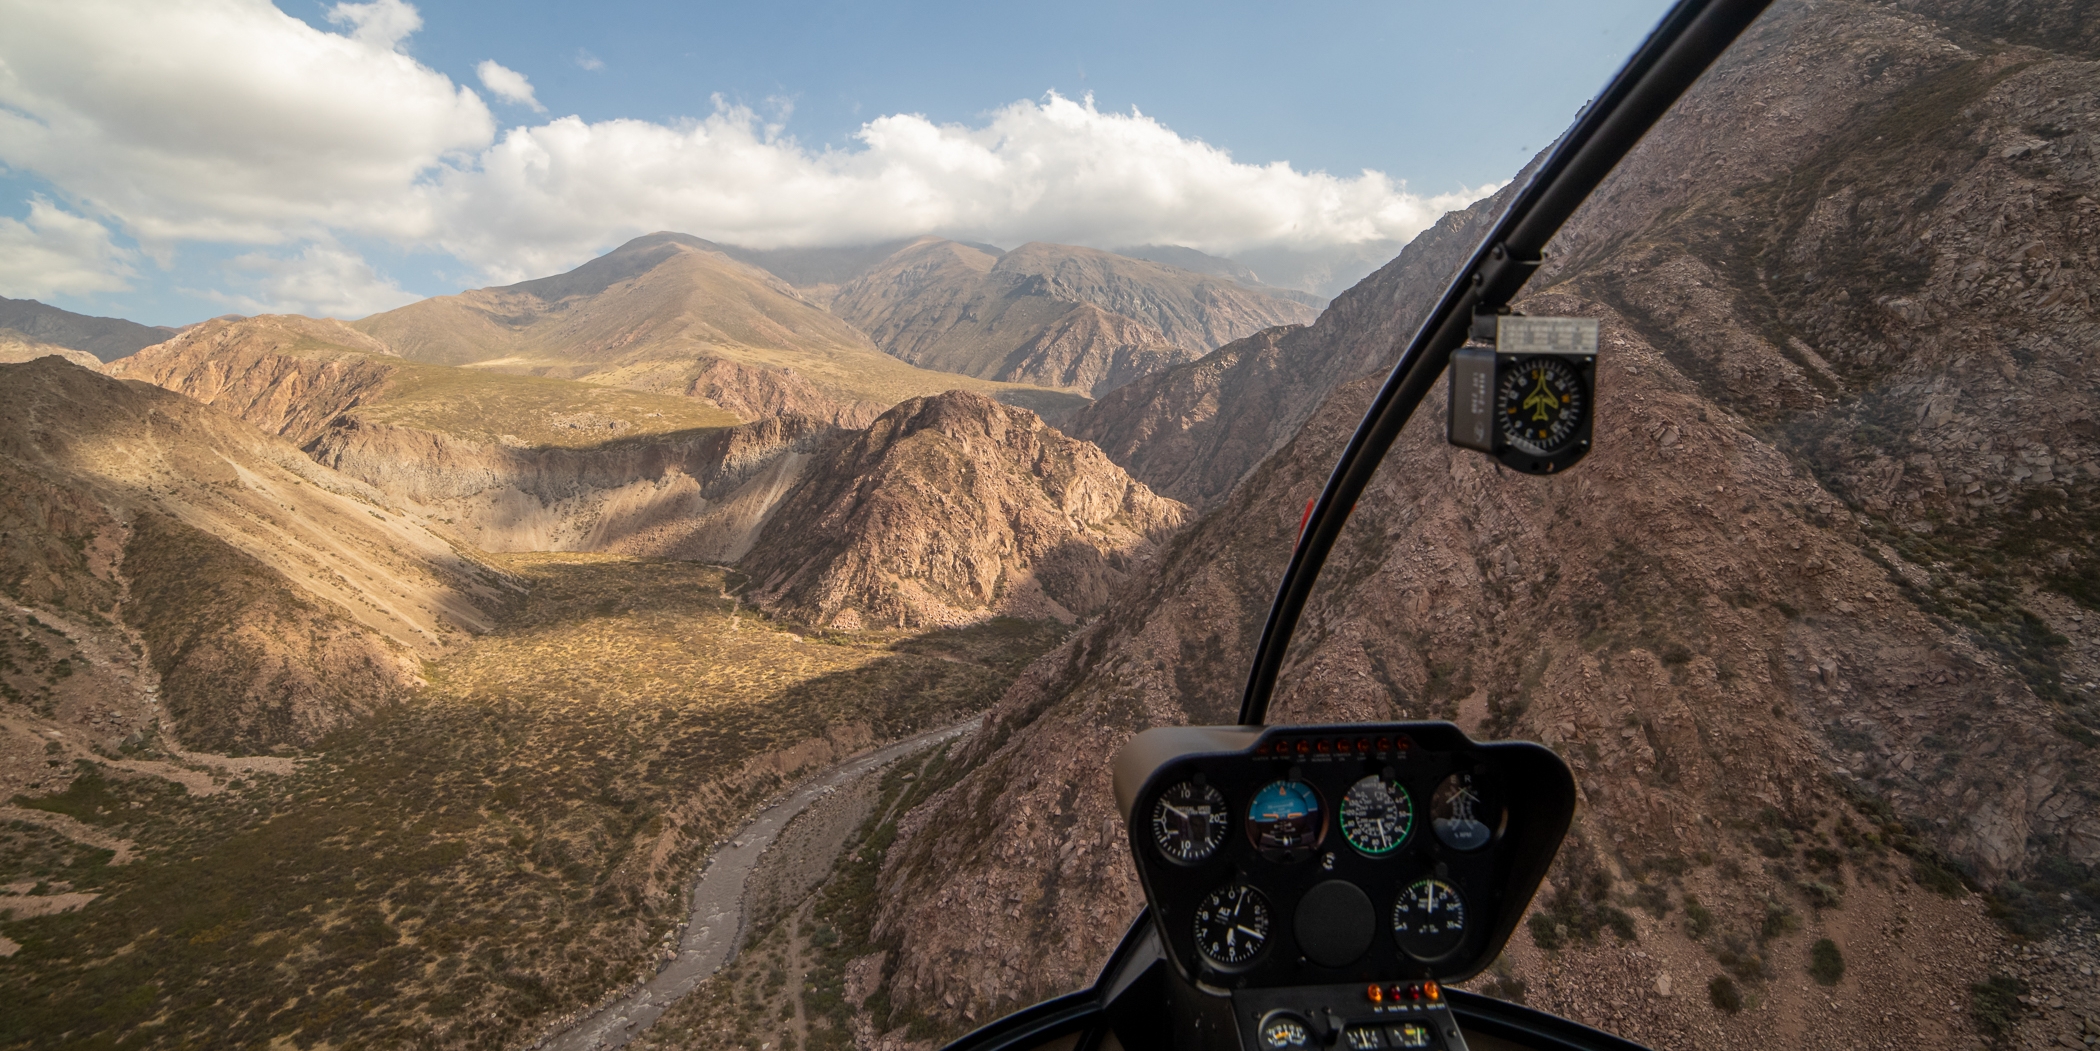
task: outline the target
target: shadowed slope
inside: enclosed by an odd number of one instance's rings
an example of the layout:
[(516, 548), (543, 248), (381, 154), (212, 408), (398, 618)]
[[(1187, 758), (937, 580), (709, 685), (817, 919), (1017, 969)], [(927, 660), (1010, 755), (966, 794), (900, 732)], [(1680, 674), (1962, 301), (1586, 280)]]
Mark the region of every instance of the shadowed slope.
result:
[(314, 464), (289, 446), (215, 410), (156, 388), (119, 382), (49, 358), (0, 368), (0, 506), (9, 522), (0, 549), (6, 591), (18, 602), (52, 607), (89, 622), (120, 621), (137, 632), (159, 677), (161, 698), (187, 742), (220, 750), (306, 742), (353, 714), (405, 695), (420, 681), (420, 660), (446, 652), (467, 631), (485, 630), (506, 594), (499, 577), (414, 521), (389, 512), (374, 492)]

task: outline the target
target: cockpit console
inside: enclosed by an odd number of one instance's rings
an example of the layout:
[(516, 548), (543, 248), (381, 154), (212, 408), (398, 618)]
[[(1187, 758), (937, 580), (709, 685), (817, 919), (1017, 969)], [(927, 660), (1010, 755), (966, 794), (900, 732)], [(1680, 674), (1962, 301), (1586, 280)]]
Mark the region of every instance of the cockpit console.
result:
[(1297, 727), (1177, 727), (1148, 730), (1133, 738), (1114, 759), (1114, 789), (1176, 997), (1203, 1022), (1176, 1036), (1177, 1047), (1305, 1048), (1465, 1048), (1440, 983), (1477, 975), (1499, 954), (1543, 877), (1571, 821), (1575, 788), (1567, 766), (1547, 748), (1524, 742), (1476, 743), (1449, 722), (1411, 722)]

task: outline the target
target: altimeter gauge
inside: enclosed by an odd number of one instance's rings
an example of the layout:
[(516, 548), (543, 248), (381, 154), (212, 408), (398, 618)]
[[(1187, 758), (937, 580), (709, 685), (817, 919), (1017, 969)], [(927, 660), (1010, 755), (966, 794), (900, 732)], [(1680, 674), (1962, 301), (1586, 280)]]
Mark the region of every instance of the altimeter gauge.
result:
[(1394, 906), (1392, 928), (1397, 946), (1410, 957), (1426, 962), (1442, 959), (1458, 948), (1465, 935), (1465, 905), (1462, 897), (1455, 887), (1441, 879), (1422, 879), (1404, 888)]
[(1576, 436), (1577, 426), (1589, 410), (1586, 385), (1569, 359), (1550, 355), (1541, 355), (1518, 360), (1498, 374), (1495, 404), (1496, 420), (1508, 445), (1535, 457), (1552, 457), (1564, 452)]
[(1201, 862), (1214, 854), (1224, 840), (1230, 816), (1224, 797), (1218, 789), (1206, 783), (1183, 781), (1172, 786), (1160, 795), (1154, 805), (1151, 820), (1154, 843), (1158, 850), (1171, 861), (1187, 864)]
[(1405, 787), (1397, 781), (1374, 775), (1362, 778), (1346, 791), (1339, 809), (1339, 824), (1344, 837), (1350, 846), (1366, 856), (1380, 857), (1390, 854), (1407, 840), (1413, 827), (1414, 813), (1412, 800)]
[(1205, 960), (1219, 969), (1239, 969), (1251, 962), (1266, 945), (1271, 929), (1271, 910), (1267, 899), (1260, 890), (1246, 884), (1230, 884), (1210, 892), (1197, 907), (1194, 922), (1196, 946)]
[(1279, 780), (1267, 784), (1257, 792), (1249, 806), (1247, 825), (1249, 839), (1263, 858), (1276, 862), (1291, 863), (1306, 860), (1325, 838), (1326, 822), (1319, 794), (1311, 785), (1301, 781)]

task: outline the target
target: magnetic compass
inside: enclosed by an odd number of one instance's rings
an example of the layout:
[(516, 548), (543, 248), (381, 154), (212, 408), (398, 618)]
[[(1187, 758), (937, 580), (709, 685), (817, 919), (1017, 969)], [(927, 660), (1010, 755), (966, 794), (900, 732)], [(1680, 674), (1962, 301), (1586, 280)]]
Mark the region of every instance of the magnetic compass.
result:
[(1518, 359), (1498, 372), (1494, 414), (1503, 439), (1509, 446), (1539, 458), (1553, 457), (1565, 451), (1575, 439), (1578, 425), (1586, 418), (1590, 408), (1585, 383), (1572, 362), (1563, 356), (1541, 355)]

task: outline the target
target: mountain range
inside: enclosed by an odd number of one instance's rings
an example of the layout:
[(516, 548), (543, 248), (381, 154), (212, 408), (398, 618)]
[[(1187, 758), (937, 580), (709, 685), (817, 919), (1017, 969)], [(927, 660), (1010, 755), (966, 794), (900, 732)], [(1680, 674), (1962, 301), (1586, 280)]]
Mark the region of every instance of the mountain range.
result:
[[(618, 982), (672, 921), (705, 837), (817, 759), (989, 704), (980, 733), (888, 794), (820, 897), (858, 918), (753, 937), (855, 953), (786, 983), (787, 955), (751, 964), (796, 1019), (838, 1006), (865, 1047), (913, 1048), (1088, 980), (1142, 904), (1106, 773), (1120, 742), (1151, 725), (1232, 722), (1251, 648), (1306, 507), (1401, 345), (1526, 175), (1494, 196), (1447, 216), (1325, 307), (1261, 283), (1284, 270), (1175, 248), (998, 247), (927, 238), (846, 249), (746, 249), (667, 232), (640, 237), (566, 274), (433, 299), (351, 323), (286, 316), (218, 319), (158, 337), (119, 361), (0, 365), (0, 580), (12, 602), (0, 775), (21, 813), (78, 838), (134, 827), (85, 778), (199, 778), (191, 748), (313, 763), (294, 793), (247, 785), (275, 819), (335, 794), (373, 805), (358, 769), (381, 769), (445, 803), (385, 827), (464, 839), (415, 847), (480, 873), (440, 890), (431, 876), (334, 883), (310, 938), (159, 918), (189, 945), (267, 946), (309, 983), (267, 1017), (192, 1003), (182, 1032), (384, 1044), (428, 1023), (444, 1046), (514, 1046)], [(1519, 309), (1601, 321), (1596, 453), (1564, 477), (1524, 478), (1444, 442), (1438, 389), (1354, 510), (1281, 674), (1274, 721), (1451, 718), (1473, 735), (1544, 741), (1576, 770), (1577, 824), (1517, 938), (1478, 985), (1659, 1046), (1752, 1047), (1793, 1040), (1963, 1048), (1994, 1032), (1968, 991), (2004, 977), (2019, 946), (2099, 907), (2100, 421), (2093, 408), (2100, 120), (2095, 20), (2069, 0), (2003, 10), (1967, 0), (1781, 0), (1662, 122), (1559, 234)], [(87, 913), (23, 928), (22, 954), (113, 1003), (94, 975), (126, 942)], [(750, 1044), (787, 1016), (726, 994), (666, 1014), (665, 1033), (712, 1021)], [(647, 671), (691, 651), (752, 661), (680, 674), (735, 686), (699, 702)], [(764, 725), (733, 779), (699, 786), (669, 774)], [(533, 901), (551, 956), (489, 938), (510, 900)], [(38, 348), (142, 335), (39, 312)], [(563, 751), (597, 694), (627, 698)], [(1825, 939), (1849, 962), (1841, 981), (1809, 971)], [(47, 983), (38, 1010), (92, 1021)], [(562, 760), (517, 773), (525, 741)], [(590, 661), (641, 681), (565, 677)], [(728, 695), (766, 698), (721, 723)], [(383, 737), (422, 718), (444, 733)], [(824, 718), (777, 727), (771, 707)]]

